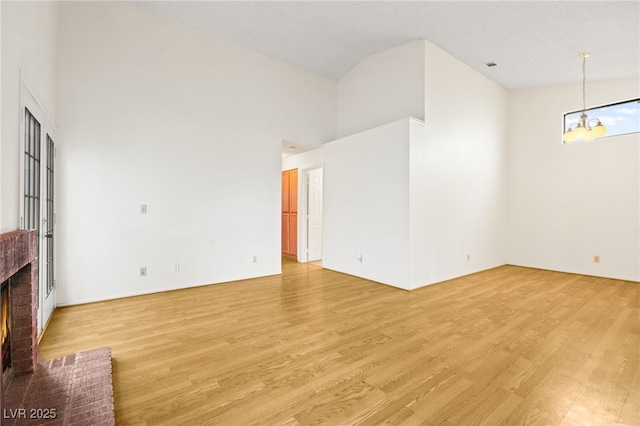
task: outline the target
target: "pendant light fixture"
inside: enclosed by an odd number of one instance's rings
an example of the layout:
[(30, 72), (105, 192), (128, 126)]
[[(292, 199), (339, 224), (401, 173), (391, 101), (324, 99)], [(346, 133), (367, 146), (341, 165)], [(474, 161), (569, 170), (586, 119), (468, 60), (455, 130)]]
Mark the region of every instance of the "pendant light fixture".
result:
[[(582, 100), (583, 104), (582, 113), (578, 122), (571, 125), (569, 127), (564, 134), (563, 137), (564, 142), (571, 142), (579, 139), (592, 140), (597, 137), (603, 136), (606, 132), (606, 128), (597, 117), (589, 119), (586, 113), (586, 59), (591, 55), (587, 51), (579, 54), (582, 59)], [(596, 122), (594, 127), (592, 128), (590, 123)]]

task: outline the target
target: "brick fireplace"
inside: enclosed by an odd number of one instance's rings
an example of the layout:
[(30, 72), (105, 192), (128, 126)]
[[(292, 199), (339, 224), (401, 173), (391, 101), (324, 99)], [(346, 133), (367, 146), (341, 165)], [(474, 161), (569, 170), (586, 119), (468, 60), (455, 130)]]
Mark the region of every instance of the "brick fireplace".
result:
[[(8, 233), (0, 234), (0, 283), (8, 282), (9, 288), (9, 301), (11, 316), (10, 332), (11, 346), (11, 367), (14, 377), (34, 372), (37, 365), (37, 276), (38, 271), (36, 251), (36, 231), (14, 231)], [(4, 391), (9, 383), (2, 383), (2, 377), (0, 374), (0, 414), (3, 410)]]
[(15, 426), (25, 424), (92, 425), (115, 425), (112, 375), (111, 348), (105, 347), (80, 352), (64, 357), (38, 363), (37, 354), (37, 270), (36, 231), (15, 231), (0, 235), (0, 284), (8, 280), (11, 327), (10, 331), (12, 380), (9, 389), (0, 376), (0, 425)]

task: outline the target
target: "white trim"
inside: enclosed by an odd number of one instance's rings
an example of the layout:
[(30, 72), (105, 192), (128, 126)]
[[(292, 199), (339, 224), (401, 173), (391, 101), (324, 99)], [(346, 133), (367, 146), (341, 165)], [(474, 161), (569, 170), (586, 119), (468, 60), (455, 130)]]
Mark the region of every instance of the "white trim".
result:
[[(308, 231), (308, 218), (309, 214), (308, 209), (308, 188), (309, 184), (308, 180), (309, 172), (313, 170), (322, 169), (323, 173), (323, 182), (324, 180), (324, 163), (312, 166), (302, 169), (299, 178), (299, 183), (298, 187), (302, 189), (299, 193), (298, 202), (298, 229), (304, 229), (304, 232), (298, 232), (298, 245), (303, 249), (298, 251), (298, 261), (304, 263), (309, 262)], [(303, 185), (300, 185), (300, 180), (302, 180)]]
[[(41, 330), (43, 332), (50, 319), (52, 314), (56, 307), (57, 297), (56, 285), (57, 279), (57, 264), (56, 259), (58, 251), (57, 248), (57, 202), (56, 204), (57, 185), (55, 177), (57, 167), (56, 163), (57, 137), (55, 125), (45, 111), (43, 129), (42, 135), (43, 139), (41, 161), (42, 161), (41, 174), (43, 184), (41, 188), (41, 213), (44, 218), (47, 208), (47, 176), (47, 167), (48, 161), (47, 154), (47, 135), (50, 136), (54, 144), (54, 150), (52, 154), (52, 158), (54, 174), (53, 189), (54, 196), (53, 212), (53, 216), (47, 219), (52, 221), (53, 235), (53, 278), (54, 286), (48, 296), (46, 293), (48, 283), (45, 285), (41, 285), (41, 294), (43, 306), (46, 298), (52, 298), (49, 312), (47, 314), (43, 308), (43, 316), (48, 317), (43, 319), (43, 326)], [(41, 251), (42, 254), (46, 253), (45, 240), (41, 239), (42, 246)], [(46, 262), (46, 256), (42, 255), (42, 265)], [(43, 276), (46, 269), (42, 266)]]

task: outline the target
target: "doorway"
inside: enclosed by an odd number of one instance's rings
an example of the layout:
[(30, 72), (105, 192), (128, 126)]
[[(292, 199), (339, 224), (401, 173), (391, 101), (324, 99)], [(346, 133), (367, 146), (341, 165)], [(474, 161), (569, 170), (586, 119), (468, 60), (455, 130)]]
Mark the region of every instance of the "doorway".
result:
[(36, 230), (36, 250), (39, 258), (37, 284), (38, 334), (44, 329), (55, 307), (56, 294), (55, 289), (56, 285), (54, 264), (55, 242), (55, 200), (54, 196), (55, 158), (55, 129), (48, 116), (25, 82), (21, 79), (20, 95), (20, 229)]

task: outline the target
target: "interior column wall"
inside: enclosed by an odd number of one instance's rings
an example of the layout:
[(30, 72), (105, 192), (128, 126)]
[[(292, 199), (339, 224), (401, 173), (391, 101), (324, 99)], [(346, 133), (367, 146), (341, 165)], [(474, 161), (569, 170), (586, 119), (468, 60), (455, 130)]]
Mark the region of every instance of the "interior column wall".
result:
[(412, 138), (410, 167), (411, 263), (411, 287), (414, 288), (506, 264), (507, 180), (507, 121), (507, 91), (431, 43), (425, 41), (425, 122), (424, 137)]
[(324, 177), (324, 212), (323, 267), (406, 289), (409, 284), (409, 119), (407, 118), (327, 143), (322, 148), (325, 162)]

